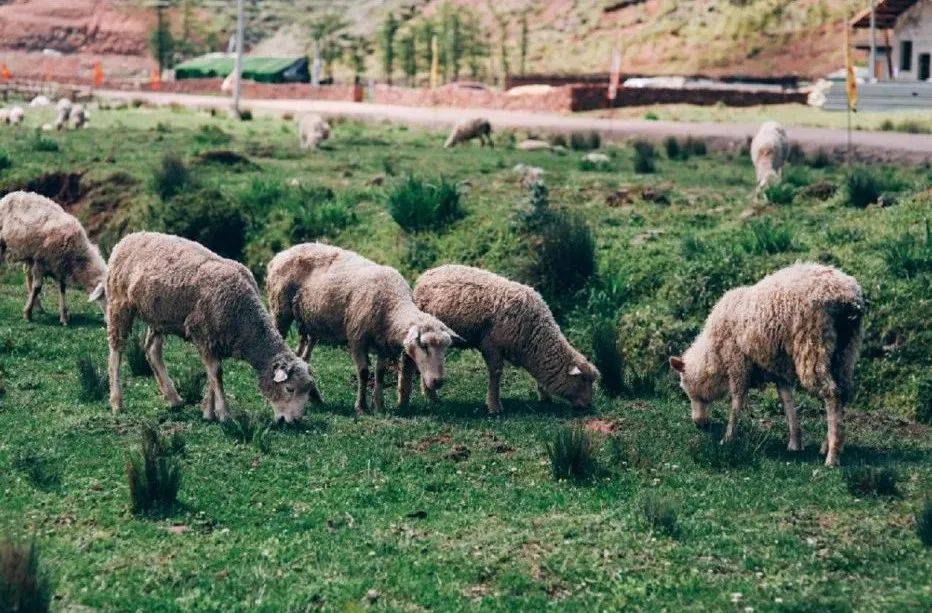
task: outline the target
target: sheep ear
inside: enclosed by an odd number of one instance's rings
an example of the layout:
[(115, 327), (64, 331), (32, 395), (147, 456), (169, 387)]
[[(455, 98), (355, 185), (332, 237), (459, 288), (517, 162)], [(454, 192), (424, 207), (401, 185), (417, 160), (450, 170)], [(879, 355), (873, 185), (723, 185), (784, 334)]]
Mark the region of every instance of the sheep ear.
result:
[(569, 375), (573, 376), (577, 376), (582, 374), (582, 370), (580, 369), (578, 365), (574, 365), (569, 371)]
[(412, 326), (408, 331), (403, 341), (403, 345), (407, 348), (411, 347), (418, 344), (419, 338), (418, 330), (416, 326)]
[(288, 373), (282, 368), (278, 368), (274, 370), (273, 381), (276, 383), (280, 383), (286, 381), (288, 378)]
[(451, 339), (453, 346), (461, 347), (466, 345), (465, 339), (452, 330), (448, 328), (447, 331)]
[(674, 356), (669, 357), (669, 363), (672, 368), (676, 371), (682, 373), (685, 368), (685, 364), (681, 357)]
[(90, 294), (88, 298), (88, 302), (92, 302), (96, 301), (100, 299), (104, 296), (105, 291), (105, 287), (103, 283), (99, 283), (93, 290)]

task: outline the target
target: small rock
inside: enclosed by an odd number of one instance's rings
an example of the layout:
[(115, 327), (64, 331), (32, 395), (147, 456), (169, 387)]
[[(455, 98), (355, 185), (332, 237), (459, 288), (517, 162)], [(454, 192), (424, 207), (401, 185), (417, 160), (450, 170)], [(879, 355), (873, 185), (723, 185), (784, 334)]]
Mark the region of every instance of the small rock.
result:
[(373, 589), (369, 589), (365, 596), (366, 601), (371, 604), (378, 600), (380, 596), (380, 591)]
[(547, 141), (535, 139), (527, 139), (515, 145), (517, 149), (525, 151), (534, 151), (549, 150), (553, 147)]
[(596, 152), (590, 152), (583, 157), (583, 160), (590, 163), (598, 165), (605, 165), (609, 164), (611, 160), (609, 156), (605, 154)]

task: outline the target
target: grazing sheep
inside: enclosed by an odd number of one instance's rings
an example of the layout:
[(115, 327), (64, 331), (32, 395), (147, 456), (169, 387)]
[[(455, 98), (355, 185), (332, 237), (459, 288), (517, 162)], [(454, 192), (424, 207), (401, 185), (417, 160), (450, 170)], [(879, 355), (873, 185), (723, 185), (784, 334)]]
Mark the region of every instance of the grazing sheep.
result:
[(67, 98), (61, 98), (57, 104), (57, 116), (55, 126), (57, 130), (61, 130), (66, 129), (70, 116), (73, 105), (71, 100)]
[(24, 109), (20, 106), (13, 106), (9, 111), (9, 123), (12, 125), (16, 125), (20, 124), (23, 120), (25, 115)]
[(798, 263), (769, 275), (753, 286), (740, 287), (727, 292), (713, 308), (700, 334), (682, 356), (670, 358), (670, 365), (680, 373), (681, 386), (690, 398), (693, 422), (704, 426), (708, 421), (708, 404), (729, 391), (731, 395), (731, 409), (725, 436), (726, 442), (734, 439), (736, 422), (749, 387), (775, 381), (786, 415), (790, 433), (788, 449), (795, 451), (802, 448), (800, 430), (791, 390), (796, 382), (822, 399), (826, 405), (828, 432), (821, 451), (827, 454), (826, 466), (836, 465), (843, 441), (842, 424), (844, 403), (848, 402), (853, 392), (853, 371), (861, 340), (861, 321), (865, 306), (860, 287), (855, 279), (832, 267), (809, 263)]
[(779, 180), (782, 174), (782, 169), (789, 153), (788, 139), (784, 128), (778, 123), (774, 121), (768, 121), (763, 124), (751, 142), (750, 152), (755, 169), (758, 184), (757, 191), (759, 192), (768, 185)]
[(123, 401), (120, 379), (121, 356), (132, 330), (134, 317), (138, 316), (149, 325), (145, 341), (146, 354), (160, 389), (172, 406), (184, 404), (168, 375), (162, 356), (163, 336), (173, 334), (194, 343), (206, 367), (208, 382), (202, 404), (203, 419), (225, 421), (229, 416), (221, 375), (221, 360), (230, 356), (248, 362), (257, 373), (260, 392), (272, 405), (276, 420), (290, 422), (301, 418), (308, 398), (319, 403), (321, 399), (307, 365), (288, 348), (262, 304), (256, 283), (249, 270), (237, 262), (220, 257), (199, 244), (180, 237), (150, 232), (138, 232), (126, 236), (113, 248), (107, 278), (107, 313), (109, 348), (110, 403), (114, 413), (122, 409)]
[(38, 108), (46, 106), (50, 106), (51, 102), (47, 96), (43, 95), (37, 95), (30, 101), (29, 106), (33, 108)]
[(383, 410), (383, 377), (389, 362), (402, 356), (398, 395), (399, 405), (406, 404), (411, 389), (402, 387), (402, 377), (406, 375), (409, 384), (415, 368), (421, 373), (423, 384), (429, 390), (439, 389), (443, 382), (444, 352), (457, 337), (444, 323), (415, 307), (409, 285), (395, 269), (376, 264), (351, 251), (317, 243), (308, 243), (295, 246), (278, 254), (268, 265), (267, 284), (270, 307), (281, 335), (285, 335), (295, 320), (301, 337), (298, 353), (307, 359), (318, 341), (347, 345), (357, 371), (358, 387), (355, 409), (358, 414), (365, 413), (370, 351), (377, 355), (373, 398), (375, 410)]
[(76, 104), (70, 109), (69, 118), (74, 129), (82, 129), (86, 124), (88, 119), (86, 110), (82, 104)]
[(484, 147), (487, 143), (490, 147), (495, 147), (491, 136), (492, 130), (490, 122), (486, 119), (482, 118), (474, 118), (472, 119), (465, 119), (456, 124), (444, 144), (444, 148), (450, 148), (473, 139), (479, 138), (480, 142)]
[(586, 407), (591, 405), (593, 384), (600, 372), (578, 351), (565, 338), (546, 303), (534, 289), (481, 269), (458, 265), (446, 265), (426, 271), (417, 281), (414, 293), (415, 303), (422, 309), (440, 319), (465, 340), (466, 346), (480, 350), (488, 368), (489, 382), (486, 404), (490, 414), (501, 411), (500, 380), (505, 359), (527, 370), (537, 382), (540, 399), (547, 402), (554, 395), (564, 398), (575, 407)]
[(302, 149), (316, 149), (320, 143), (330, 137), (331, 129), (329, 124), (321, 117), (317, 115), (309, 114), (301, 117), (299, 124), (299, 130), (300, 144)]
[(58, 204), (39, 194), (21, 191), (8, 194), (0, 202), (0, 262), (7, 254), (12, 260), (24, 262), (26, 269), (26, 285), (28, 297), (24, 310), (25, 319), (30, 320), (33, 311), (38, 305), (44, 277), (49, 275), (58, 281), (60, 322), (66, 326), (68, 322), (65, 294), (66, 284), (77, 284), (90, 293), (89, 301), (95, 301), (104, 309), (104, 284), (107, 268), (98, 248), (90, 242), (84, 229), (77, 219), (63, 210)]

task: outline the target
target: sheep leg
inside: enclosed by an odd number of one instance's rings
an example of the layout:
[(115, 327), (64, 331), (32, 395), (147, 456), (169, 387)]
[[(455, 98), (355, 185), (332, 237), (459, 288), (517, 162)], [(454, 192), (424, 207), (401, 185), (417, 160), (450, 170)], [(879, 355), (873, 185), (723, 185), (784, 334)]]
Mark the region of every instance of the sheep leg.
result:
[(538, 384), (537, 388), (539, 400), (541, 402), (549, 403), (552, 402), (552, 396), (542, 385)]
[(32, 313), (37, 306), (42, 310), (39, 300), (39, 296), (41, 292), (43, 280), (43, 275), (37, 263), (33, 263), (30, 269), (27, 273), (30, 285), (27, 302), (24, 308), (24, 316), (27, 321), (31, 321)]
[(181, 406), (185, 403), (178, 393), (168, 373), (164, 363), (163, 354), (164, 339), (162, 335), (157, 333), (150, 327), (147, 332), (144, 344), (146, 356), (153, 371), (157, 383), (162, 393), (173, 409)]
[(131, 309), (121, 308), (114, 304), (109, 304), (107, 316), (109, 352), (108, 363), (108, 368), (110, 392), (109, 399), (113, 414), (121, 411), (123, 407), (123, 399), (120, 375), (120, 369), (122, 354), (133, 325), (134, 315)]
[(422, 395), (432, 402), (439, 402), (440, 398), (436, 390), (432, 390), (427, 388), (423, 378), (421, 378), (420, 387)]
[(60, 322), (63, 326), (67, 326), (68, 322), (68, 317), (66, 301), (66, 286), (65, 279), (61, 278), (58, 283), (59, 295), (59, 310)]
[(358, 416), (365, 414), (367, 405), (366, 400), (367, 388), (369, 372), (369, 360), (368, 353), (364, 347), (351, 347), (351, 354), (357, 373), (357, 395), (355, 407), (355, 411)]
[(220, 360), (210, 355), (204, 354), (202, 358), (207, 371), (208, 383), (208, 394), (205, 394), (205, 403), (209, 394), (212, 400), (212, 416), (221, 422), (223, 422), (229, 419), (229, 412), (227, 406), (222, 380), (222, 365)]
[(302, 333), (296, 355), (306, 362), (309, 362), (311, 354), (317, 343), (316, 339), (307, 334)]
[(397, 391), (398, 397), (398, 407), (405, 407), (409, 403), (413, 384), (413, 380), (416, 370), (416, 366), (412, 359), (406, 354), (402, 354), (398, 377), (398, 387)]
[(843, 408), (836, 394), (831, 394), (826, 397), (825, 402), (827, 417), (827, 438), (822, 447), (822, 453), (826, 454), (825, 465), (830, 467), (838, 465), (838, 458), (844, 441), (843, 424)]
[(746, 395), (746, 389), (742, 387), (733, 386), (731, 393), (731, 405), (728, 422), (723, 443), (730, 443), (734, 441), (738, 418), (744, 404)]
[(801, 432), (797, 409), (794, 403), (792, 388), (786, 385), (778, 384), (777, 388), (779, 396), (783, 405), (789, 429), (789, 436), (788, 451), (798, 451), (802, 449), (801, 440)]
[(375, 378), (374, 382), (373, 401), (374, 409), (379, 412), (384, 412), (384, 394), (383, 383), (384, 375), (387, 369), (387, 362), (380, 354), (376, 359)]
[(500, 399), (500, 383), (503, 366), (503, 359), (500, 352), (488, 346), (482, 346), (480, 351), (486, 363), (489, 375), (489, 384), (487, 393), (486, 404), (487, 409), (490, 414), (500, 413), (502, 409)]

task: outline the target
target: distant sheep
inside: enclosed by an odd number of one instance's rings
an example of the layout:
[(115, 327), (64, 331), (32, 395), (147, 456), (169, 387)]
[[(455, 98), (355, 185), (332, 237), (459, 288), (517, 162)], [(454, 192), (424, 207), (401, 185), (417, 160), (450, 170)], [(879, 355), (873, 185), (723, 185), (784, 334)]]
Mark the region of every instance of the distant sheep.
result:
[(33, 108), (37, 108), (46, 106), (50, 106), (51, 102), (47, 96), (43, 95), (38, 95), (30, 101), (29, 106)]
[(725, 436), (726, 441), (734, 440), (736, 423), (749, 387), (772, 381), (776, 383), (789, 425), (789, 449), (794, 451), (802, 449), (800, 429), (791, 391), (796, 382), (825, 401), (829, 433), (822, 447), (828, 466), (836, 465), (843, 441), (842, 424), (844, 403), (848, 402), (853, 392), (853, 371), (861, 341), (861, 323), (865, 306), (860, 287), (855, 279), (832, 267), (809, 263), (798, 263), (773, 273), (752, 286), (740, 287), (727, 292), (713, 308), (700, 334), (683, 356), (670, 358), (670, 365), (680, 374), (681, 386), (690, 398), (693, 421), (702, 426), (708, 422), (708, 405), (729, 391), (731, 396), (731, 409)]
[(56, 130), (62, 130), (67, 128), (73, 104), (71, 100), (67, 98), (61, 98), (56, 105), (57, 111), (57, 117), (55, 123)]
[(60, 323), (67, 326), (68, 318), (65, 297), (67, 284), (76, 284), (90, 293), (89, 300), (98, 302), (103, 310), (104, 283), (107, 271), (106, 264), (97, 246), (90, 242), (84, 229), (77, 219), (63, 210), (58, 204), (39, 194), (19, 191), (8, 194), (0, 202), (0, 262), (7, 256), (26, 265), (26, 285), (28, 297), (24, 310), (25, 319), (30, 320), (34, 309), (38, 306), (44, 277), (51, 276), (58, 282)]
[[(425, 388), (433, 390), (442, 386), (444, 375), (444, 352), (458, 337), (438, 319), (418, 309), (414, 304), (410, 287), (403, 277), (393, 268), (376, 264), (351, 251), (317, 243), (309, 243), (295, 246), (278, 254), (268, 265), (267, 284), (269, 303), (281, 334), (285, 336), (292, 322), (296, 322), (301, 338), (298, 354), (307, 359), (318, 341), (347, 345), (357, 371), (357, 395), (355, 407), (357, 414), (365, 413), (370, 351), (377, 355), (373, 403), (376, 410), (383, 410), (383, 378), (389, 362), (401, 356), (402, 362), (398, 393), (399, 405), (407, 404), (410, 392), (410, 382), (415, 368), (420, 372)], [(407, 389), (402, 385), (403, 379), (408, 383)]]
[(452, 130), (444, 144), (444, 148), (451, 148), (461, 143), (478, 138), (483, 146), (487, 144), (491, 147), (495, 147), (491, 136), (492, 132), (491, 124), (487, 119), (481, 118), (474, 118), (461, 120)]
[(173, 334), (192, 342), (196, 347), (206, 368), (208, 383), (202, 405), (203, 419), (225, 421), (229, 415), (221, 375), (221, 360), (230, 357), (244, 360), (252, 366), (258, 378), (260, 392), (272, 405), (276, 420), (290, 422), (300, 418), (309, 398), (319, 403), (321, 399), (306, 363), (297, 357), (275, 329), (272, 319), (263, 305), (253, 276), (242, 264), (219, 256), (197, 243), (175, 236), (150, 232), (138, 232), (126, 236), (113, 248), (107, 280), (107, 312), (109, 348), (110, 403), (114, 413), (122, 409), (123, 399), (120, 378), (121, 358), (137, 316), (149, 325), (145, 341), (146, 354), (160, 389), (172, 406), (184, 404), (167, 373), (162, 355), (163, 335)]
[(316, 149), (321, 142), (329, 138), (331, 133), (330, 125), (319, 115), (309, 114), (301, 117), (299, 124), (299, 130), (300, 144), (302, 149)]
[(87, 112), (84, 106), (80, 104), (75, 104), (71, 109), (69, 115), (70, 122), (75, 130), (83, 128), (87, 122)]
[(540, 399), (547, 402), (553, 394), (565, 399), (575, 407), (586, 407), (591, 404), (593, 384), (600, 372), (565, 338), (546, 303), (534, 289), (481, 269), (458, 265), (446, 265), (426, 271), (417, 281), (414, 293), (415, 303), (426, 312), (436, 316), (464, 339), (466, 346), (480, 350), (488, 368), (489, 382), (486, 404), (489, 413), (501, 412), (500, 380), (505, 360), (527, 370), (537, 382)]
[(785, 129), (778, 122), (768, 121), (763, 124), (751, 142), (750, 152), (756, 173), (758, 192), (770, 184), (779, 180), (782, 174), (782, 169), (787, 159), (789, 152), (789, 145)]
[(24, 109), (20, 106), (13, 106), (9, 111), (9, 123), (12, 125), (16, 125), (20, 124), (23, 120), (25, 116)]

